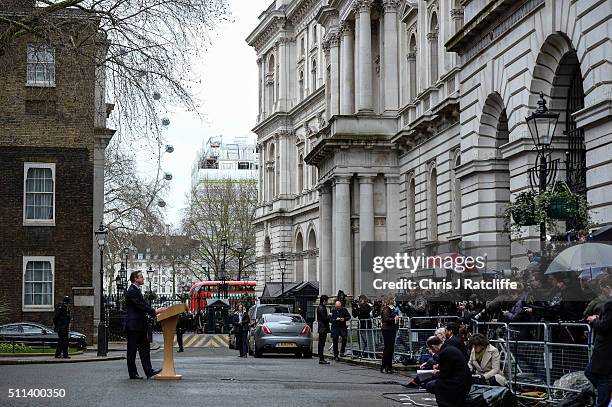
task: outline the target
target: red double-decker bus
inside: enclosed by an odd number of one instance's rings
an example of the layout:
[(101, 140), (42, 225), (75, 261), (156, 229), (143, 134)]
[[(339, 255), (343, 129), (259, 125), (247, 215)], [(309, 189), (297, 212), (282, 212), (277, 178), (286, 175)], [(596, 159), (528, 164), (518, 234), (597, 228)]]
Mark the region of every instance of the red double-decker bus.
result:
[(255, 303), (256, 296), (255, 291), (256, 281), (225, 281), (225, 288), (222, 281), (205, 281), (194, 284), (191, 288), (189, 294), (190, 298), (190, 309), (193, 314), (204, 313), (206, 306), (206, 300), (211, 299), (224, 298), (228, 300), (231, 308), (235, 308), (241, 301), (243, 304), (246, 297), (246, 302)]

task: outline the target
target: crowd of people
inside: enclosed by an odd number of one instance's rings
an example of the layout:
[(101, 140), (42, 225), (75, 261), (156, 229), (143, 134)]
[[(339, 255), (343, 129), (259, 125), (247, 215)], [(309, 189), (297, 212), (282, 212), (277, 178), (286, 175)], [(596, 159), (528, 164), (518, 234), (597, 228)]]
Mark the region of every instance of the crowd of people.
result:
[[(420, 368), (431, 373), (428, 377), (418, 375), (408, 386), (421, 387), (434, 394), (439, 406), (463, 406), (473, 383), (491, 386), (504, 386), (509, 382), (501, 366), (501, 356), (499, 350), (489, 342), (489, 338), (481, 333), (466, 336), (465, 324), (473, 320), (496, 320), (510, 322), (580, 320), (591, 325), (593, 347), (591, 360), (584, 372), (597, 391), (597, 407), (607, 406), (611, 398), (608, 383), (612, 366), (609, 356), (612, 352), (612, 279), (607, 270), (596, 279), (580, 284), (581, 296), (572, 296), (571, 290), (576, 288), (564, 277), (550, 279), (545, 275), (535, 271), (527, 275), (524, 290), (511, 296), (506, 294), (487, 301), (472, 300), (456, 302), (454, 312), (456, 322), (448, 322), (444, 328), (439, 328), (425, 342), (430, 354), (420, 361)], [(392, 373), (396, 339), (401, 317), (427, 314), (432, 302), (429, 298), (424, 307), (410, 299), (396, 303), (396, 296), (390, 293), (372, 304), (366, 296), (360, 296), (351, 304), (352, 312), (348, 312), (345, 296), (341, 292), (330, 311), (327, 305), (329, 297), (322, 294), (316, 311), (318, 326), (318, 355), (320, 364), (330, 364), (323, 358), (327, 336), (331, 333), (334, 361), (345, 354), (349, 332), (347, 323), (353, 318), (358, 319), (360, 345), (363, 352), (374, 351), (373, 347), (367, 347), (368, 332), (373, 326), (373, 318), (380, 318), (380, 333), (384, 344), (380, 369), (381, 373)], [(127, 361), (129, 378), (141, 379), (136, 369), (135, 358), (138, 352), (147, 378), (160, 373), (152, 368), (149, 353), (149, 343), (146, 337), (146, 319), (162, 312), (163, 308), (153, 309), (145, 302), (139, 287), (143, 282), (142, 272), (134, 272), (130, 277), (132, 284), (126, 294), (127, 313), (124, 326), (128, 341)], [(241, 303), (234, 312), (232, 318), (239, 357), (247, 357), (247, 336), (252, 321)], [(182, 336), (190, 321), (187, 312), (179, 318), (176, 329), (179, 352), (183, 351)], [(56, 331), (64, 332), (66, 303), (59, 305), (55, 315)], [(567, 337), (555, 339), (559, 341), (581, 341), (585, 339), (568, 332)], [(530, 341), (530, 329), (519, 331), (520, 340)], [(58, 347), (58, 357), (63, 351), (63, 347)], [(595, 288), (590, 282), (598, 283)], [(448, 316), (450, 307), (446, 304)], [(589, 291), (590, 297), (583, 296)]]
[[(445, 313), (456, 316), (457, 322), (448, 322), (445, 328), (440, 328), (425, 342), (430, 354), (420, 363), (420, 368), (431, 372), (431, 377), (423, 378), (418, 375), (408, 386), (422, 387), (435, 394), (439, 406), (463, 406), (472, 384), (479, 384), (491, 386), (504, 386), (509, 382), (501, 367), (501, 358), (499, 350), (489, 343), (489, 338), (481, 333), (468, 335), (466, 327), (473, 319), (483, 321), (488, 320), (518, 323), (516, 341), (535, 341), (533, 325), (521, 325), (520, 322), (563, 321), (580, 321), (589, 324), (593, 333), (591, 338), (593, 345), (592, 357), (585, 371), (586, 376), (596, 389), (597, 397), (597, 407), (607, 406), (610, 401), (610, 390), (608, 386), (612, 365), (612, 279), (607, 271), (587, 284), (580, 284), (581, 296), (570, 296), (570, 286), (566, 278), (557, 277), (550, 280), (543, 274), (535, 272), (529, 276), (526, 290), (514, 296), (505, 296), (486, 302), (473, 301), (457, 302), (455, 311)], [(372, 327), (372, 317), (380, 317), (384, 347), (380, 372), (392, 372), (392, 360), (399, 315), (413, 315), (404, 303), (401, 307), (396, 306), (393, 295), (389, 295), (371, 305), (364, 295), (353, 303), (353, 315), (359, 319), (359, 338), (361, 349), (366, 349), (367, 337), (361, 335)], [(574, 329), (563, 329), (551, 334), (550, 340), (559, 343), (587, 343), (586, 332), (580, 325)], [(584, 298), (584, 293), (594, 288), (591, 296)]]

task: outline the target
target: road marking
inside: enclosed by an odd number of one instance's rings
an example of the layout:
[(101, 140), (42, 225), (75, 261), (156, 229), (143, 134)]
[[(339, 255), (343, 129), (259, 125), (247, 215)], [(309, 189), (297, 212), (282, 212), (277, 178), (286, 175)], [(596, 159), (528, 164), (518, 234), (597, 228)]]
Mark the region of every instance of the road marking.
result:
[[(229, 336), (221, 334), (184, 334), (183, 337), (184, 348), (229, 348)], [(173, 347), (178, 348), (178, 343), (175, 336)]]

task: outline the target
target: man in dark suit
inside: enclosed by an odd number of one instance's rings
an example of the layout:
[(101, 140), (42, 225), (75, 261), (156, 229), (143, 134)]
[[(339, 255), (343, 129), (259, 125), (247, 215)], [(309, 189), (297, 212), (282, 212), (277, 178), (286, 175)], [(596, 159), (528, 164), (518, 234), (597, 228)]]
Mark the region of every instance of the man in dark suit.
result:
[(69, 327), (71, 319), (70, 311), (68, 307), (70, 303), (70, 297), (65, 296), (60, 304), (56, 305), (55, 312), (53, 320), (55, 332), (58, 334), (58, 342), (56, 346), (55, 358), (64, 358), (69, 359), (68, 353), (69, 341)]
[(472, 383), (471, 374), (464, 356), (458, 348), (454, 346), (443, 347), (440, 338), (433, 336), (426, 341), (428, 347), (433, 353), (438, 355), (438, 363), (437, 367), (433, 372), (433, 380), (427, 383), (426, 388), (428, 391), (436, 396), (436, 401), (439, 407), (465, 407), (467, 397), (469, 393)]
[(137, 352), (138, 352), (146, 377), (151, 378), (160, 372), (160, 370), (154, 370), (151, 365), (150, 354), (150, 346), (147, 337), (147, 315), (153, 318), (166, 309), (162, 307), (155, 310), (146, 303), (142, 294), (140, 288), (144, 283), (144, 277), (142, 272), (138, 271), (133, 271), (130, 276), (131, 285), (126, 293), (126, 316), (124, 322), (124, 330), (127, 335), (127, 361), (128, 371), (130, 379), (143, 379), (138, 374), (135, 361)]
[(318, 348), (319, 364), (330, 364), (324, 358), (324, 352), (325, 344), (327, 336), (330, 331), (329, 323), (330, 319), (326, 305), (329, 298), (327, 295), (321, 295), (320, 299), (320, 303), (317, 308), (318, 334), (319, 334), (318, 341)]
[(348, 335), (347, 323), (351, 318), (350, 314), (347, 309), (343, 306), (341, 301), (339, 300), (335, 302), (335, 307), (331, 313), (330, 319), (332, 327), (331, 334), (333, 345), (334, 360), (339, 361), (338, 341), (341, 337), (341, 344), (340, 355), (344, 357)]
[(469, 359), (467, 349), (463, 340), (459, 333), (460, 328), (458, 323), (454, 322), (449, 322), (446, 327), (446, 339), (442, 345), (442, 349), (445, 349), (446, 347), (453, 346), (457, 348), (464, 356), (466, 364)]
[(612, 363), (610, 363), (610, 356), (612, 353), (612, 278), (605, 276), (599, 282), (602, 293), (606, 295), (608, 299), (599, 315), (591, 315), (587, 319), (595, 334), (593, 351), (591, 360), (587, 366), (585, 374), (597, 391), (597, 400), (596, 407), (607, 407), (611, 400), (611, 395), (609, 387), (609, 381), (612, 370)]
[(245, 310), (243, 304), (240, 304), (236, 312), (233, 317), (234, 333), (236, 337), (236, 346), (239, 350), (239, 357), (248, 357), (248, 346), (247, 339), (249, 330), (250, 320), (248, 313)]
[(189, 311), (180, 314), (177, 322), (176, 329), (176, 333), (177, 343), (179, 348), (178, 352), (184, 352), (183, 341), (183, 335), (187, 330), (190, 323), (190, 315)]

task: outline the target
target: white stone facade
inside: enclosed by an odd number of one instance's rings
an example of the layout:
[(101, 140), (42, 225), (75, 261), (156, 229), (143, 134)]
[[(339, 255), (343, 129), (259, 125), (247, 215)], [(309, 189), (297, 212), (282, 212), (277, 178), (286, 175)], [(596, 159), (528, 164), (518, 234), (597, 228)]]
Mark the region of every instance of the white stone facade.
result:
[[(447, 241), (452, 248), (470, 242), (487, 255), (488, 269), (501, 270), (521, 262), (525, 248), (511, 247), (509, 233), (504, 231), (504, 211), (513, 195), (529, 187), (528, 169), (534, 165), (536, 154), (524, 119), (535, 110), (539, 92), (543, 92), (551, 110), (561, 113), (553, 145), (555, 157), (561, 158), (558, 179), (569, 179), (578, 190), (585, 190), (596, 225), (612, 224), (612, 162), (607, 158), (612, 144), (612, 70), (610, 53), (611, 2), (591, 0), (437, 0), (417, 1), (381, 0), (297, 0), (272, 3), (247, 41), (258, 51), (260, 109), (256, 131), (260, 156), (260, 206), (257, 212), (257, 247), (259, 280), (281, 280), (276, 259), (280, 252), (293, 253), (285, 280), (319, 280), (321, 293), (334, 294), (340, 289), (351, 295), (360, 294), (360, 248), (363, 241), (400, 241), (404, 249), (427, 246), (428, 242)], [(525, 231), (537, 248), (538, 232), (533, 228)], [(314, 232), (313, 250), (305, 244)], [(317, 255), (316, 274), (310, 266)]]

